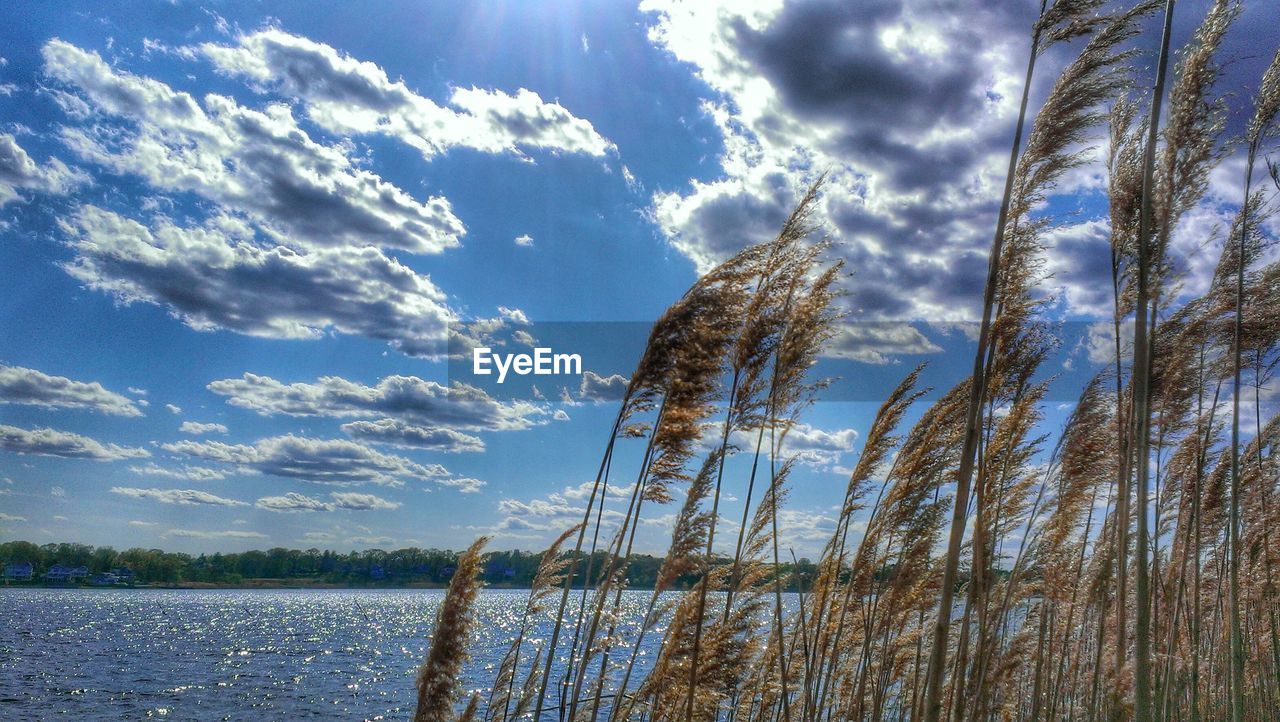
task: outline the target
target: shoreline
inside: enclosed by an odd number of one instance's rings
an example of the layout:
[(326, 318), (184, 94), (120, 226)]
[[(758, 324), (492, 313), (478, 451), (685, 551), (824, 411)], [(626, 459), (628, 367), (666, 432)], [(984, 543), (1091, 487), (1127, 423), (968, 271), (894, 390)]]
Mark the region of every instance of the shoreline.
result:
[[(362, 591), (417, 590), (431, 590), (442, 591), (448, 588), (448, 584), (420, 583), (393, 585), (363, 586), (323, 583), (307, 584), (287, 583), (282, 580), (264, 580), (260, 583), (223, 584), (192, 582), (188, 583), (123, 586), (14, 584), (0, 585), (0, 590), (17, 589), (42, 590), (79, 590), (134, 591), (230, 590), (247, 591), (261, 590), (274, 591), (281, 590)], [(518, 591), (529, 591), (529, 586), (485, 585), (481, 590)], [(624, 591), (652, 591), (652, 588), (638, 587), (627, 587)], [(687, 590), (671, 589), (677, 592)]]

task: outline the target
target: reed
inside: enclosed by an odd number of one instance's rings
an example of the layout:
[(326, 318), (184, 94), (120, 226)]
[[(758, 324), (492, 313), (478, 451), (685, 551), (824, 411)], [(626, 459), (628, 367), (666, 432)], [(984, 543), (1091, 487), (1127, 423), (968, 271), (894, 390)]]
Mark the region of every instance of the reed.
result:
[[(1280, 598), (1273, 568), (1280, 552), (1280, 420), (1266, 400), (1280, 357), (1280, 268), (1268, 219), (1277, 207), (1280, 173), (1271, 162), (1280, 107), (1280, 53), (1262, 76), (1242, 136), (1227, 137), (1232, 95), (1219, 91), (1222, 46), (1241, 6), (1231, 0), (1215, 0), (1180, 53), (1169, 50), (1173, 1), (1149, 0), (1119, 10), (1100, 0), (1047, 2), (1033, 30), (1024, 94), (990, 256), (973, 370), (925, 406), (921, 367), (906, 374), (875, 413), (848, 479), (831, 493), (836, 519), (811, 576), (792, 578), (783, 563), (789, 546), (782, 514), (798, 467), (786, 444), (826, 381), (812, 378), (813, 367), (844, 318), (838, 289), (844, 272), (813, 220), (824, 193), (821, 177), (804, 191), (776, 237), (738, 253), (694, 283), (656, 322), (613, 423), (583, 519), (549, 547), (488, 696), (471, 696), (459, 720), (814, 722), (849, 719), (972, 722), (1062, 720), (1278, 720), (1280, 707)], [(1065, 174), (1096, 162), (1106, 177), (1111, 304), (1109, 360), (1085, 385), (1062, 426), (1049, 428), (1049, 359), (1060, 344), (1046, 287), (1054, 217), (1046, 203)], [(476, 545), (460, 562), (420, 676), (417, 719), (453, 719), (480, 554)], [(1205, 205), (1212, 171), (1235, 151), (1245, 158), (1241, 204), (1230, 224), (1198, 241), (1221, 251), (1206, 288), (1189, 286), (1174, 241), (1191, 211)], [(638, 624), (625, 624), (623, 598), (639, 526), (677, 503), (667, 552)], [(1164, 9), (1150, 92), (1131, 68), (1144, 19)], [(1074, 45), (1038, 112), (1028, 110), (1036, 68), (1048, 47)], [(639, 463), (626, 469), (612, 452), (619, 438), (639, 439)], [(627, 508), (611, 525), (602, 504), (622, 483)], [(724, 520), (721, 502), (731, 492), (744, 500), (741, 519)], [(546, 641), (530, 632), (546, 613), (554, 620)], [(1099, 162), (1089, 152), (1101, 133), (1109, 146)]]
[[(475, 622), (472, 607), (480, 588), (479, 578), (483, 559), (481, 552), (488, 539), (481, 536), (459, 558), (447, 592), (437, 615), (431, 647), (417, 677), (417, 704), (414, 715), (415, 722), (446, 722), (454, 719), (454, 706), (460, 685), (459, 674), (468, 656), (469, 635)], [(468, 707), (470, 714), (474, 714), (476, 701), (474, 697)]]

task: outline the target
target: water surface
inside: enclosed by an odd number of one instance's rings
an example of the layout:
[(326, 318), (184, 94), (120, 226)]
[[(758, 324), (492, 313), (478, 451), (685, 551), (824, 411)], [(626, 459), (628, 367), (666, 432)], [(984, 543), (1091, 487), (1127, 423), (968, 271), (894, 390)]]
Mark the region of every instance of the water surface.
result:
[[(414, 675), (429, 646), (435, 615), (444, 594), (442, 590), (133, 590), (0, 588), (0, 719), (41, 719), (54, 717), (126, 719), (284, 719), (289, 718), (408, 719), (414, 703)], [(484, 692), (518, 627), (528, 593), (520, 590), (486, 590), (479, 596), (472, 657), (463, 675), (464, 686)], [(651, 592), (625, 592), (622, 632), (634, 634)], [(644, 668), (661, 634), (651, 634), (639, 667)], [(531, 636), (537, 641), (550, 637), (550, 622), (544, 619)]]

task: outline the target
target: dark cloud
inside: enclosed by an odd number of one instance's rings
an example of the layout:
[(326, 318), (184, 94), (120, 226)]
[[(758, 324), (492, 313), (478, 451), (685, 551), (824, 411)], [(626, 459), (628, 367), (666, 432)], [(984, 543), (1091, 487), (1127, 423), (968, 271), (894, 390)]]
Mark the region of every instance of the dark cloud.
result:
[[(674, 245), (704, 269), (745, 245), (771, 237), (807, 184), (822, 170), (829, 179), (817, 214), (853, 273), (846, 289), (848, 307), (864, 319), (965, 318), (977, 307), (1003, 171), (1036, 4), (1030, 0), (996, 5), (956, 0), (876, 0), (853, 4), (831, 0), (798, 0), (767, 10), (726, 3), (681, 11), (665, 0), (646, 0), (641, 7), (655, 12), (654, 35), (679, 58), (692, 62), (713, 91), (710, 114), (724, 136), (723, 178), (691, 184), (689, 191), (655, 195), (655, 217)], [(1051, 56), (1042, 62), (1050, 69), (1059, 59)]]
[[(891, 25), (911, 24), (901, 0), (864, 0), (855, 4), (830, 0), (789, 3), (765, 30), (754, 30), (739, 20), (733, 25), (740, 50), (780, 90), (789, 107), (802, 114), (845, 120), (856, 116), (891, 127), (920, 131), (944, 120), (962, 119), (970, 113), (980, 112), (988, 99), (983, 84), (987, 72), (974, 50), (984, 40), (985, 32), (951, 36), (947, 56), (914, 52), (910, 43), (890, 49), (881, 38)], [(1002, 27), (1028, 3), (1005, 3), (998, 12), (984, 12), (981, 7), (969, 2), (967, 21), (991, 33), (993, 19)], [(1030, 16), (1022, 27), (1030, 29)], [(942, 9), (931, 3), (935, 13)]]

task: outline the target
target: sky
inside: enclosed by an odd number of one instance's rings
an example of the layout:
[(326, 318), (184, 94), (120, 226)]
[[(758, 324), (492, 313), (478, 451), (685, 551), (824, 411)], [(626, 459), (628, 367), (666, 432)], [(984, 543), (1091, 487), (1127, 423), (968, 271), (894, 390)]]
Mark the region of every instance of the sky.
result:
[[(812, 178), (828, 173), (817, 218), (852, 273), (844, 283), (846, 320), (818, 369), (837, 380), (792, 435), (788, 450), (801, 458), (781, 535), (800, 555), (814, 555), (832, 530), (845, 479), (878, 402), (916, 363), (929, 362), (924, 383), (945, 389), (964, 377), (1037, 2), (984, 3), (979, 0), (530, 2), (481, 2), (295, 3), (186, 2), (3, 4), (0, 15), (0, 333), (0, 538), (210, 552), (279, 546), (333, 548), (461, 547), (485, 533), (496, 548), (539, 549), (579, 518), (625, 384), (651, 322), (701, 273), (736, 250), (771, 237)], [(1052, 215), (1048, 314), (1063, 324), (1063, 344), (1045, 371), (1054, 381), (1045, 424), (1060, 424), (1078, 387), (1106, 356), (1109, 272), (1101, 170), (1095, 163), (1069, 175), (1043, 211)], [(1228, 135), (1243, 127), (1248, 97), (1274, 52), (1280, 6), (1250, 1), (1224, 43), (1220, 89), (1229, 99)], [(1206, 202), (1189, 214), (1173, 242), (1186, 295), (1202, 290), (1216, 258), (1214, 235), (1238, 204), (1242, 161), (1234, 153), (1215, 170)], [(468, 350), (481, 346), (518, 354), (540, 345), (582, 357), (581, 373), (500, 383), (473, 375)], [(656, 513), (640, 528), (639, 551), (661, 552), (674, 508)], [(1179, 3), (1173, 43), (1184, 45), (1209, 2)], [(1048, 52), (1031, 95), (1037, 105), (1073, 48)], [(746, 454), (729, 462), (727, 516), (738, 515)], [(1139, 38), (1138, 74), (1149, 77), (1155, 26)], [(619, 468), (634, 469), (641, 450), (623, 444)]]

